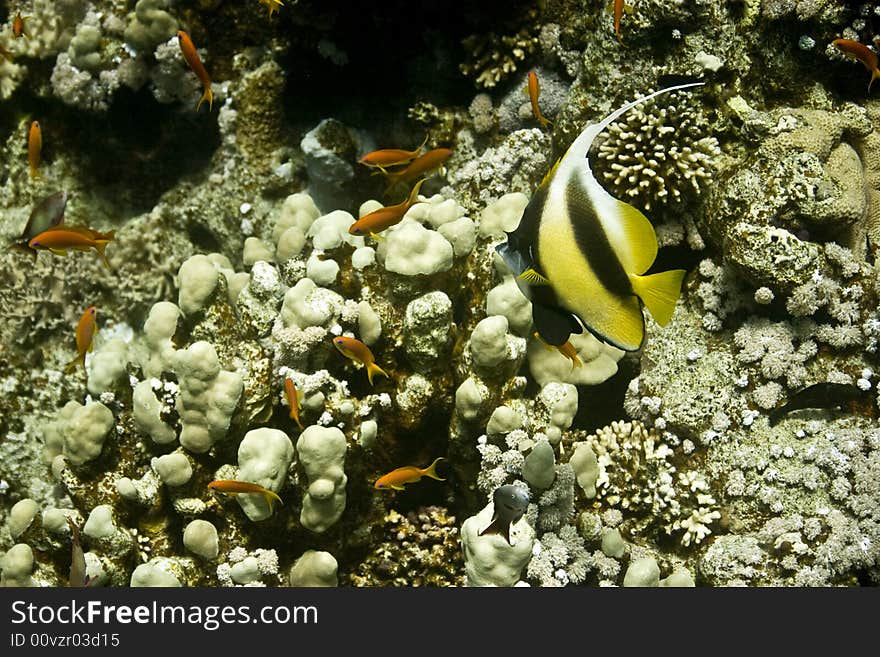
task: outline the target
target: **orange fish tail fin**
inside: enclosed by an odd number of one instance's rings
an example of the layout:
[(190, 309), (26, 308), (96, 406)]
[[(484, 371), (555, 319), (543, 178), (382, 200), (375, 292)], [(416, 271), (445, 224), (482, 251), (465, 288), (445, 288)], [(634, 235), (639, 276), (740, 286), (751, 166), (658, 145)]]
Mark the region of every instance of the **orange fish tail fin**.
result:
[(373, 378), (375, 374), (380, 374), (389, 379), (391, 378), (384, 370), (374, 363), (367, 364), (367, 369), (368, 379), (371, 385), (373, 385)]
[(446, 459), (443, 457), (438, 457), (429, 467), (424, 470), (423, 474), (436, 480), (441, 481), (445, 481), (446, 479), (439, 476), (436, 471), (436, 466), (438, 462)]
[(666, 326), (671, 319), (680, 293), (681, 284), (685, 274), (685, 270), (672, 270), (645, 276), (630, 275), (634, 293), (644, 302), (655, 321), (661, 326)]
[(72, 373), (76, 369), (78, 365), (82, 365), (84, 372), (85, 370), (85, 351), (84, 353), (79, 354), (72, 360), (66, 364), (65, 369), (65, 373)]
[(199, 101), (196, 108), (198, 112), (203, 102), (208, 101), (209, 103), (209, 112), (212, 111), (213, 97), (213, 92), (210, 84), (205, 87), (204, 92)]
[(868, 85), (868, 92), (870, 95), (871, 88), (874, 80), (880, 78), (880, 68), (875, 67), (872, 71), (871, 78)]
[(95, 243), (95, 248), (101, 258), (108, 269), (108, 270), (112, 271), (112, 268), (106, 256), (105, 251), (106, 246), (112, 238), (112, 236), (116, 231), (112, 231), (107, 235), (110, 239), (104, 240), (97, 240)]
[(264, 496), (271, 512), (274, 512), (274, 501), (283, 506), (283, 502), (281, 498), (274, 491), (267, 490), (264, 494)]

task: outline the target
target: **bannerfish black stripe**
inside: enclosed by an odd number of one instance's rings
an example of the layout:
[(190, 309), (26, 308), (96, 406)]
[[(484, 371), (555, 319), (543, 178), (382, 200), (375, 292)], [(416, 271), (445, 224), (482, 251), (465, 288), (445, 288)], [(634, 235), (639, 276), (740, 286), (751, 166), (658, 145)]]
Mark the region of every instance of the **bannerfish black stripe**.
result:
[(534, 259), (534, 254), (530, 253), (530, 245), (537, 244), (539, 227), (548, 194), (549, 185), (542, 185), (536, 191), (525, 208), (523, 215), (516, 230), (508, 234), (508, 243), (510, 248), (523, 254), (528, 254), (531, 260), (531, 266), (537, 269), (537, 264)]
[(584, 257), (604, 288), (610, 293), (618, 297), (635, 296), (629, 278), (618, 259), (610, 243), (592, 202), (585, 190), (581, 186), (578, 177), (573, 175), (568, 181), (565, 191), (566, 208), (572, 225), (576, 243)]

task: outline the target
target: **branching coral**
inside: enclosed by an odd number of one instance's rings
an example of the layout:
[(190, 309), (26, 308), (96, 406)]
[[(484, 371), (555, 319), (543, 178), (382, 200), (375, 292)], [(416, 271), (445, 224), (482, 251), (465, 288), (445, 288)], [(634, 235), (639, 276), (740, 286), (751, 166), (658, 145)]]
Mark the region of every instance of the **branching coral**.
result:
[(474, 78), (477, 85), (490, 89), (515, 71), (532, 53), (537, 48), (538, 38), (534, 30), (524, 28), (512, 35), (498, 35), (491, 33), (484, 35), (472, 35), (464, 39), (463, 44), (468, 53), (468, 60), (459, 65), (461, 72), (469, 77)]
[(666, 535), (679, 535), (683, 546), (701, 542), (711, 531), (708, 526), (720, 517), (715, 500), (704, 477), (695, 471), (678, 471), (672, 461), (675, 451), (656, 429), (647, 429), (640, 421), (628, 422), (614, 422), (586, 439), (598, 457), (599, 469), (596, 502), (597, 507), (620, 509), (624, 518), (624, 527), (642, 535), (654, 529), (663, 531)]
[(709, 135), (709, 123), (704, 113), (687, 92), (679, 92), (659, 100), (653, 100), (635, 108), (619, 121), (609, 126), (608, 137), (600, 147), (598, 157), (608, 163), (609, 171), (603, 171), (603, 178), (610, 183), (611, 191), (620, 197), (632, 199), (646, 210), (655, 205), (680, 203), (688, 194), (700, 194), (702, 182), (708, 180), (714, 171), (715, 161), (721, 153), (717, 138)]

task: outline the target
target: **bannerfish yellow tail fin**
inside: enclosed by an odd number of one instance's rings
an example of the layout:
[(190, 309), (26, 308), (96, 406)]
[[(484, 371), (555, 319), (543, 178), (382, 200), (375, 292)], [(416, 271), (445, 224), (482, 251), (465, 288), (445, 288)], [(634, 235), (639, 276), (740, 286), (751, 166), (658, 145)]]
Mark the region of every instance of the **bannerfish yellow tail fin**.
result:
[(549, 285), (550, 283), (548, 279), (531, 268), (529, 268), (521, 273), (518, 277), (519, 279), (532, 285), (543, 286)]
[(367, 365), (367, 369), (368, 379), (371, 385), (373, 385), (373, 378), (375, 374), (380, 374), (385, 377), (390, 379), (389, 375), (375, 363), (371, 363)]
[(446, 479), (439, 476), (436, 471), (436, 466), (438, 462), (446, 459), (443, 457), (438, 457), (430, 466), (423, 471), (424, 476), (427, 476), (440, 481), (445, 481)]
[(666, 326), (671, 319), (680, 293), (681, 284), (685, 274), (685, 270), (672, 270), (645, 276), (630, 275), (634, 293), (642, 299), (655, 321), (661, 326)]

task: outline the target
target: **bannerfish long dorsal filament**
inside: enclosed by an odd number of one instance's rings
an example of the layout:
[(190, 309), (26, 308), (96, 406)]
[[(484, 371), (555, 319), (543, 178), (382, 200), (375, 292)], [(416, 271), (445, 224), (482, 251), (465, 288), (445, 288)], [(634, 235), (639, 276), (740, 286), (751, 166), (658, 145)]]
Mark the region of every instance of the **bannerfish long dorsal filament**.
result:
[[(550, 285), (559, 309), (547, 304), (548, 322), (561, 324), (558, 339), (567, 338), (568, 327), (563, 325), (566, 312), (575, 315), (591, 332), (604, 341), (626, 351), (637, 351), (644, 342), (645, 326), (641, 308), (643, 302), (659, 326), (664, 326), (671, 320), (685, 270), (674, 270), (645, 275), (657, 256), (658, 246), (653, 226), (638, 209), (613, 197), (600, 185), (591, 172), (587, 156), (594, 140), (608, 125), (636, 106), (662, 94), (704, 84), (697, 82), (668, 87), (631, 102), (584, 129), (543, 180), (525, 210), (519, 226), (498, 249), (521, 283)], [(533, 316), (538, 324), (545, 307), (533, 305)]]

